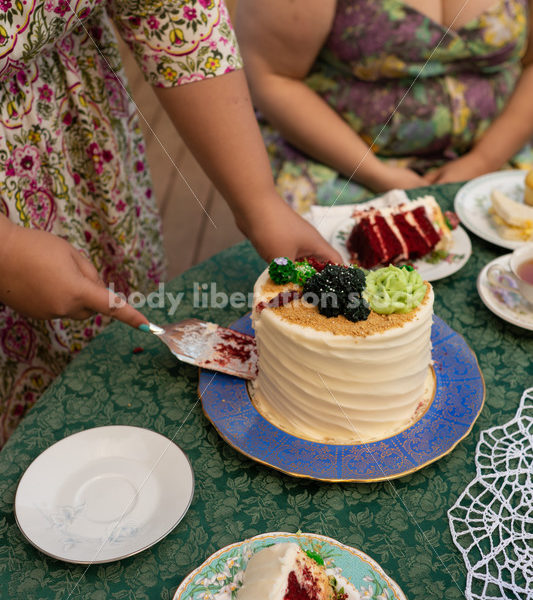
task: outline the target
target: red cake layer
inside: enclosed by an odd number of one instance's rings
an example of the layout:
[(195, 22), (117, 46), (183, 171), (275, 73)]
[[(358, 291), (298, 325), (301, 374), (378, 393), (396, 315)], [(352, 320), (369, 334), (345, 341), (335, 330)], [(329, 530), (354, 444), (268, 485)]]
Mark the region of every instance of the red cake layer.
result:
[(433, 225), (424, 206), (419, 206), (413, 210), (409, 210), (409, 205), (401, 204), (392, 211), (388, 211), (388, 215), (394, 224), (393, 228), (378, 209), (373, 208), (357, 216), (357, 221), (347, 241), (347, 247), (358, 264), (365, 268), (371, 268), (377, 265), (392, 263), (407, 259), (412, 260), (417, 259), (429, 253), (439, 242), (442, 236)]
[(426, 210), (421, 206), (412, 211), (412, 214), (420, 228), (427, 242), (432, 249), (436, 245), (437, 245), (441, 238), (441, 235), (437, 232), (435, 228), (427, 216)]
[(432, 246), (428, 243), (418, 229), (407, 221), (407, 215), (403, 213), (399, 213), (393, 217), (395, 223), (398, 228), (400, 233), (407, 244), (409, 258), (416, 259), (426, 254), (430, 251)]
[(322, 590), (316, 585), (313, 577), (309, 569), (305, 570), (303, 572), (304, 578), (304, 582), (301, 586), (294, 571), (291, 571), (289, 575), (287, 588), (283, 600), (320, 600), (323, 596)]
[(375, 225), (379, 233), (380, 240), (385, 254), (382, 262), (392, 262), (402, 254), (402, 245), (391, 228), (383, 217), (379, 214), (375, 216)]
[(379, 238), (373, 229), (373, 226), (368, 217), (362, 218), (357, 227), (353, 229), (350, 237), (348, 241), (348, 248), (353, 254), (357, 255), (359, 264), (366, 268), (372, 265), (379, 264), (382, 260), (384, 255), (381, 246)]

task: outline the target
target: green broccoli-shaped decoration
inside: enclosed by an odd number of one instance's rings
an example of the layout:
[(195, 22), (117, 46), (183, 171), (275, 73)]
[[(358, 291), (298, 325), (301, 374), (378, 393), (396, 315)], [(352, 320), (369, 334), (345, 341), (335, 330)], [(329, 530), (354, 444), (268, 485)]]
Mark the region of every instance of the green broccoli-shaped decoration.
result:
[(316, 269), (307, 262), (303, 260), (303, 262), (295, 262), (296, 275), (296, 279), (295, 283), (299, 285), (304, 285), (307, 280), (317, 273)]
[(286, 257), (277, 257), (269, 264), (269, 275), (271, 279), (275, 284), (282, 285), (297, 280), (297, 272), (294, 263)]

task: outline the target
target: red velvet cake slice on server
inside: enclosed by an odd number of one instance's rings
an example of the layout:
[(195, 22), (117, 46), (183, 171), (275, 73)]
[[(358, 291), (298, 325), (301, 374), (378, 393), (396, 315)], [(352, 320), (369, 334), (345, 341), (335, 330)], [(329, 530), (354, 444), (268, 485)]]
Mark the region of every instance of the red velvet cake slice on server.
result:
[(245, 570), (243, 584), (237, 593), (237, 600), (345, 600), (347, 596), (336, 592), (324, 567), (308, 556), (295, 542), (279, 543), (262, 549), (252, 556)]
[(425, 196), (412, 201), (390, 197), (381, 204), (379, 199), (357, 207), (352, 216), (356, 221), (347, 241), (347, 247), (354, 261), (365, 268), (391, 264), (406, 260), (413, 260), (423, 257), (435, 249), (447, 250), (451, 244), (451, 232), (438, 204), (432, 196)]

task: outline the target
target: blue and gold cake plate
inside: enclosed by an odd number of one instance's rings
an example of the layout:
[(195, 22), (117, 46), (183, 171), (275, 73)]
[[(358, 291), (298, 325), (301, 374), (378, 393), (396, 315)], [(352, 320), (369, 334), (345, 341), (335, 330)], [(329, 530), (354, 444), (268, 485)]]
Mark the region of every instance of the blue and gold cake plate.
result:
[[(423, 416), (407, 429), (389, 438), (369, 443), (346, 445), (319, 443), (299, 438), (278, 428), (263, 417), (254, 406), (249, 396), (246, 380), (207, 370), (200, 370), (199, 391), (204, 412), (223, 439), (232, 447), (253, 460), (293, 476), (332, 482), (344, 481), (369, 482), (396, 478), (416, 471), (450, 453), (459, 442), (469, 434), (483, 406), (485, 394), (484, 380), (475, 355), (462, 337), (439, 318), (434, 315), (431, 334), (436, 388), (433, 401)], [(253, 335), (249, 313), (231, 326), (235, 330)]]

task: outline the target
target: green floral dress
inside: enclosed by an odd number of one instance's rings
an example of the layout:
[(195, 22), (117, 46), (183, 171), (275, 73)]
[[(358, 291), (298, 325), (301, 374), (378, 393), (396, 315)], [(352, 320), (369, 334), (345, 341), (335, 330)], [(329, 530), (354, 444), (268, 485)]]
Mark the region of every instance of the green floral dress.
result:
[[(92, 261), (107, 284), (126, 295), (135, 290), (146, 292), (165, 276), (160, 225), (144, 151), (144, 145), (135, 108), (129, 94), (112, 25), (112, 21), (133, 51), (148, 81), (155, 86), (175, 86), (226, 73), (241, 66), (236, 42), (223, 0), (0, 0), (0, 167), (4, 173), (0, 183), (0, 212), (21, 226), (49, 231), (69, 241)], [(84, 322), (61, 320), (35, 322), (0, 304), (0, 447), (24, 414), (70, 359), (107, 324), (107, 319), (98, 315)]]
[[(336, 11), (330, 33), (305, 82), (338, 113), (383, 160), (401, 166), (408, 166), (421, 174), (467, 152), (502, 110), (513, 91), (521, 72), (521, 59), (526, 49), (528, 32), (528, 0), (496, 0), (489, 8), (456, 31), (447, 29), (400, 0), (337, 0)], [(262, 127), (279, 191), (298, 212), (305, 212), (311, 204), (350, 203), (367, 198), (373, 194), (358, 184), (349, 182), (333, 170), (316, 162), (292, 146), (273, 128), (264, 122)], [(529, 168), (533, 163), (533, 153), (527, 148), (512, 160), (512, 167)]]

